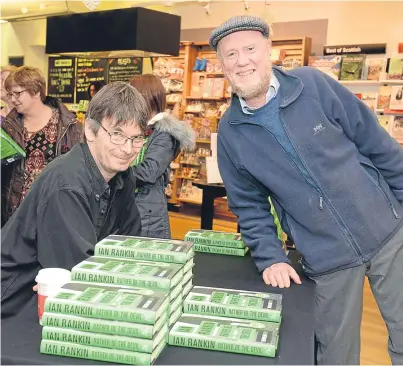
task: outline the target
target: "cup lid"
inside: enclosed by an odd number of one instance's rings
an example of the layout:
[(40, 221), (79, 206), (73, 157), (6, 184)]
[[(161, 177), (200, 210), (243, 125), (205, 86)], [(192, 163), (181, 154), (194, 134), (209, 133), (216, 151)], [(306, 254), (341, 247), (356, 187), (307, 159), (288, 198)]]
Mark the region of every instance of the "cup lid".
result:
[(35, 279), (36, 283), (58, 284), (62, 283), (63, 284), (67, 283), (70, 279), (71, 275), (70, 271), (62, 268), (44, 268), (46, 269), (41, 269)]

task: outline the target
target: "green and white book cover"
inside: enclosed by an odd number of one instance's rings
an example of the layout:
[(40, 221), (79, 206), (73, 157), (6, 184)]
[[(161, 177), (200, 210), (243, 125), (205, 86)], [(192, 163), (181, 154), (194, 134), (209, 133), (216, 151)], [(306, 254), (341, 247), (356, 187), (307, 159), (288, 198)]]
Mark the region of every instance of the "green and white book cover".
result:
[(151, 365), (165, 348), (166, 343), (164, 342), (157, 346), (151, 354), (138, 352), (109, 349), (83, 345), (72, 343), (68, 343), (50, 340), (41, 340), (40, 353), (47, 354), (93, 360), (104, 361), (110, 363), (115, 363), (135, 365)]
[(193, 279), (192, 281), (193, 275), (192, 277), (183, 287), (182, 294), (184, 299), (185, 297), (186, 299), (186, 297), (192, 289), (193, 287)]
[(183, 301), (183, 297), (181, 296), (179, 297), (170, 303), (170, 315), (176, 311), (179, 307), (182, 308)]
[(183, 266), (179, 264), (159, 262), (131, 260), (127, 260), (115, 258), (99, 257), (94, 256), (83, 261), (72, 268), (71, 277), (73, 281), (92, 282), (104, 284), (112, 284), (124, 286), (129, 286), (145, 288), (169, 290), (179, 284), (183, 277)]
[(160, 262), (175, 263), (186, 264), (194, 255), (193, 243), (184, 241), (161, 239), (113, 235), (104, 239), (100, 242), (96, 244), (94, 254), (95, 256), (123, 258)]
[(65, 343), (74, 343), (89, 346), (114, 349), (119, 350), (131, 351), (145, 353), (152, 353), (159, 344), (166, 341), (168, 332), (168, 321), (163, 328), (155, 335), (154, 339), (145, 339), (114, 335), (108, 335), (97, 333), (86, 332), (65, 328), (58, 328), (45, 326), (42, 330), (42, 339), (57, 341)]
[(269, 357), (275, 357), (278, 343), (279, 333), (279, 323), (273, 323), (263, 322), (248, 320), (186, 314), (182, 314), (181, 316), (171, 329), (169, 333), (169, 345), (204, 349)]
[(184, 300), (184, 313), (188, 313), (217, 316), (246, 319), (271, 322), (280, 322), (282, 310), (282, 294), (275, 294), (228, 289), (194, 286), (191, 291)]
[(214, 254), (228, 255), (237, 256), (245, 256), (245, 255), (248, 251), (248, 247), (240, 248), (220, 247), (211, 245), (195, 244), (195, 250), (196, 252), (200, 252)]
[(183, 311), (182, 307), (180, 307), (172, 313), (169, 318), (169, 327), (170, 327), (179, 319), (183, 312)]
[(192, 268), (186, 272), (183, 277), (181, 281), (183, 287), (193, 276), (193, 272)]
[(1, 138), (0, 144), (0, 148), (1, 160), (5, 160), (10, 163), (11, 162), (15, 160), (17, 160), (26, 156), (26, 153), (24, 149), (16, 142), (11, 138), (3, 128), (0, 128), (1, 133), (0, 140)]
[(209, 230), (192, 230), (188, 232), (185, 236), (185, 240), (192, 242), (195, 244), (200, 244), (205, 245), (226, 247), (233, 248), (244, 248), (245, 246), (240, 233), (232, 233), (224, 232)]
[(183, 269), (185, 275), (189, 270), (191, 270), (193, 268), (194, 264), (194, 257), (191, 258), (191, 259), (186, 262), (186, 264), (184, 264)]
[(45, 300), (45, 312), (66, 314), (92, 318), (148, 324), (155, 324), (158, 319), (167, 311), (170, 301), (168, 292), (141, 288), (128, 287), (124, 287), (113, 285), (104, 285), (92, 283), (76, 282), (70, 282), (63, 286), (55, 296), (49, 297)]
[(52, 313), (44, 312), (42, 318), (42, 325), (51, 327), (64, 328), (88, 332), (131, 337), (137, 338), (152, 339), (157, 332), (168, 322), (168, 312), (164, 312), (158, 319), (155, 324), (150, 325), (120, 321), (108, 320), (92, 318), (87, 318), (78, 316), (56, 313)]
[(182, 296), (183, 290), (182, 282), (179, 284), (173, 289), (171, 291), (169, 294), (169, 297), (171, 302), (177, 298), (178, 296)]

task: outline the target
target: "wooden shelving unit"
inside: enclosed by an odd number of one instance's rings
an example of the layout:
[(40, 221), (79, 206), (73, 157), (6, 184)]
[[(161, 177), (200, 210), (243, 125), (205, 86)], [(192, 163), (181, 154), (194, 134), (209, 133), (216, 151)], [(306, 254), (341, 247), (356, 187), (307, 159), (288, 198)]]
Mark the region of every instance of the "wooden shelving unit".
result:
[[(224, 78), (224, 74), (221, 72), (193, 71), (196, 59), (197, 58), (218, 62), (216, 54), (209, 46), (207, 42), (182, 42), (179, 57), (166, 57), (173, 60), (184, 60), (185, 69), (183, 81), (183, 87), (181, 105), (181, 113), (180, 117), (183, 118), (185, 114), (194, 116), (193, 118), (199, 117), (203, 115), (203, 111), (187, 110), (188, 105), (197, 101), (208, 103), (226, 103), (229, 99), (225, 92), (227, 85), (225, 81), (224, 88), (224, 93), (223, 97), (196, 97), (191, 95), (191, 91), (192, 77), (193, 73), (201, 73), (207, 78)], [(308, 59), (311, 49), (311, 39), (307, 37), (294, 37), (296, 38), (278, 39), (272, 39), (272, 48), (280, 48), (285, 50), (285, 60), (291, 59), (299, 61), (301, 65), (307, 65)], [(179, 168), (173, 169), (174, 174), (174, 178), (172, 182), (172, 194), (168, 202), (172, 204), (179, 205), (182, 203), (195, 205), (196, 204), (201, 204), (201, 200), (199, 201), (184, 198), (180, 198), (180, 189), (184, 180), (195, 180), (182, 173), (183, 166), (197, 166), (190, 163), (182, 163), (182, 159), (181, 153), (175, 161), (176, 164), (179, 164)], [(196, 140), (197, 148), (209, 150), (210, 139), (199, 138)], [(216, 202), (221, 208), (221, 212), (229, 212), (228, 215), (231, 216), (225, 199), (221, 199)], [(201, 160), (207, 156), (206, 154), (199, 154), (198, 157)], [(170, 107), (176, 103), (169, 103)], [(225, 208), (220, 206), (225, 204)]]

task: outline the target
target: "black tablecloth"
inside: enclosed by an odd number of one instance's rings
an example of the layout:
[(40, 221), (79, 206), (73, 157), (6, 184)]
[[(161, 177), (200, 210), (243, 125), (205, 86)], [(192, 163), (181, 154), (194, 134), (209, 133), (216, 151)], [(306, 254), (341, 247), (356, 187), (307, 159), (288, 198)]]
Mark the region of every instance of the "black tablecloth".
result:
[[(280, 331), (279, 349), (276, 358), (270, 358), (171, 346), (167, 346), (154, 364), (166, 365), (225, 364), (230, 365), (241, 364), (245, 365), (270, 364), (314, 364), (314, 330), (313, 325), (314, 317), (313, 313), (314, 305), (314, 284), (302, 275), (302, 285), (293, 285), (288, 289), (279, 289), (269, 287), (264, 284), (260, 274), (258, 274), (250, 256), (242, 257), (234, 257), (201, 253), (197, 253), (195, 259), (194, 276), (194, 285), (237, 289), (244, 290), (283, 293), (283, 316)], [(103, 362), (72, 358), (39, 354), (42, 327), (38, 324), (36, 296), (33, 297), (22, 313), (13, 318), (3, 319), (2, 324), (2, 342), (1, 358), (2, 364), (107, 364)], [(295, 252), (291, 252), (291, 257), (299, 274), (301, 275)]]

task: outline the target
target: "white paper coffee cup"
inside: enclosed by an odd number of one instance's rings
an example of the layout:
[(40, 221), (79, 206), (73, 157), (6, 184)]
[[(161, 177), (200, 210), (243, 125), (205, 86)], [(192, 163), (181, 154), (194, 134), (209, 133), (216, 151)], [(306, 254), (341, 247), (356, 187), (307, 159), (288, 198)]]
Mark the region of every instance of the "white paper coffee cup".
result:
[(45, 301), (47, 297), (56, 295), (60, 289), (65, 284), (70, 281), (71, 275), (70, 271), (65, 269), (59, 268), (46, 268), (40, 270), (37, 275), (35, 280), (38, 285), (38, 314), (40, 324), (44, 310)]

